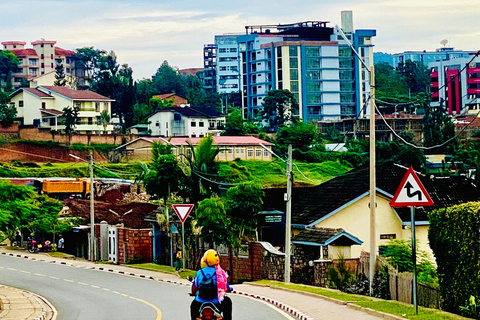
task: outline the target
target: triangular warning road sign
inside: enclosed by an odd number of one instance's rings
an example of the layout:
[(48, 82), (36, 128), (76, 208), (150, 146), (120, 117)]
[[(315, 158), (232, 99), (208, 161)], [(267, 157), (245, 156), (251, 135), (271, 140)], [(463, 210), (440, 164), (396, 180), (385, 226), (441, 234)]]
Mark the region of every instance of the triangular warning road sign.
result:
[(180, 219), (182, 223), (183, 224), (187, 218), (194, 206), (194, 204), (172, 204), (172, 206), (174, 210)]
[(402, 181), (393, 198), (389, 204), (393, 207), (422, 206), (431, 206), (434, 204), (431, 198), (422, 184), (412, 167), (410, 167), (407, 171)]

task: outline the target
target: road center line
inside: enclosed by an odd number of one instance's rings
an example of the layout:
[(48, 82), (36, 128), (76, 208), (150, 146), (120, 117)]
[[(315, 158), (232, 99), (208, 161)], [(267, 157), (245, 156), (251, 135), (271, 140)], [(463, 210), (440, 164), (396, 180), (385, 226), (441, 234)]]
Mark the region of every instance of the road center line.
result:
[(13, 268), (7, 268), (7, 270), (13, 271), (17, 271), (17, 269)]
[(156, 306), (142, 299), (136, 298), (131, 296), (128, 298), (130, 298), (137, 301), (141, 302), (153, 308), (157, 313), (157, 315), (156, 320), (161, 320), (162, 318), (162, 313), (160, 309)]
[(88, 286), (88, 284), (83, 282), (78, 282), (78, 284)]
[(31, 272), (23, 270), (20, 270), (21, 273), (25, 273), (30, 274)]
[(49, 278), (59, 280), (60, 278), (53, 276), (49, 276)]
[(91, 287), (96, 288), (101, 288), (99, 286), (95, 285), (91, 285)]
[(48, 277), (46, 275), (38, 273), (34, 273), (34, 275), (44, 277)]
[(68, 279), (63, 279), (64, 281), (73, 283), (76, 281)]

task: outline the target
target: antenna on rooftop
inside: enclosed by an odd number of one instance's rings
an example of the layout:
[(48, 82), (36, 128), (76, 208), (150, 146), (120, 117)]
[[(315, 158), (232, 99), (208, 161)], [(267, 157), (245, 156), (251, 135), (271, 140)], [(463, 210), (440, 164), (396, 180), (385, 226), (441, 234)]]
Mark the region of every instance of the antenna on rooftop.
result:
[(446, 44), (447, 46), (448, 40), (446, 39), (444, 39), (440, 41), (440, 45), (441, 43), (444, 47), (445, 49)]

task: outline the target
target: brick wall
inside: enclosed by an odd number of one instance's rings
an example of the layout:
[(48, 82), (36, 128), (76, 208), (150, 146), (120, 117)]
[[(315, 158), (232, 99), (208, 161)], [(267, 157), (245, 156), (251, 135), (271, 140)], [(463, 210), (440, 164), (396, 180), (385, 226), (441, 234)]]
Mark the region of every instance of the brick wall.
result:
[[(88, 145), (92, 143), (101, 144), (113, 144), (117, 145), (122, 144), (122, 135), (115, 135), (111, 134), (107, 135), (101, 134), (72, 134), (70, 141), (68, 135), (58, 133), (53, 135), (49, 130), (43, 130), (36, 127), (30, 126), (26, 126), (19, 129), (19, 134), (20, 138), (25, 140), (48, 141), (52, 141), (61, 143), (66, 144), (82, 143)], [(138, 135), (125, 135), (125, 142), (129, 142), (139, 137)]]
[(152, 238), (149, 233), (152, 229), (141, 229), (117, 228), (118, 236), (118, 260), (120, 264), (124, 263), (135, 257), (141, 257), (143, 260), (143, 262), (152, 262), (153, 253), (152, 250)]
[(262, 271), (263, 267), (262, 266), (263, 248), (261, 244), (254, 242), (250, 242), (248, 248), (248, 256), (235, 256), (230, 250), (228, 255), (221, 255), (220, 259), (221, 263), (221, 267), (225, 270), (229, 270), (230, 277), (230, 281), (234, 283), (245, 280), (259, 280), (263, 278)]
[(17, 123), (15, 123), (10, 126), (6, 127), (0, 124), (0, 133), (14, 133), (18, 134), (19, 130), (19, 124)]

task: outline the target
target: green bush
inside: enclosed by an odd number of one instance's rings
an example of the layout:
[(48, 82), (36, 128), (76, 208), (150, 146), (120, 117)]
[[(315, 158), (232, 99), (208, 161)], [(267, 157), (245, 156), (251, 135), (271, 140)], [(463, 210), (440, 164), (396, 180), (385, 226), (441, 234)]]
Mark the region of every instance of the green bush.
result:
[(346, 287), (350, 285), (354, 282), (356, 277), (354, 273), (350, 270), (348, 268), (345, 261), (344, 257), (340, 254), (337, 264), (332, 266), (328, 270), (328, 279), (331, 286), (337, 289), (344, 291)]
[(480, 202), (471, 202), (447, 208), (437, 209), (429, 214), (430, 225), (428, 235), (430, 245), (436, 258), (439, 283), (442, 296), (444, 299), (444, 309), (449, 312), (462, 313), (461, 307), (473, 296), (477, 300), (480, 296)]

